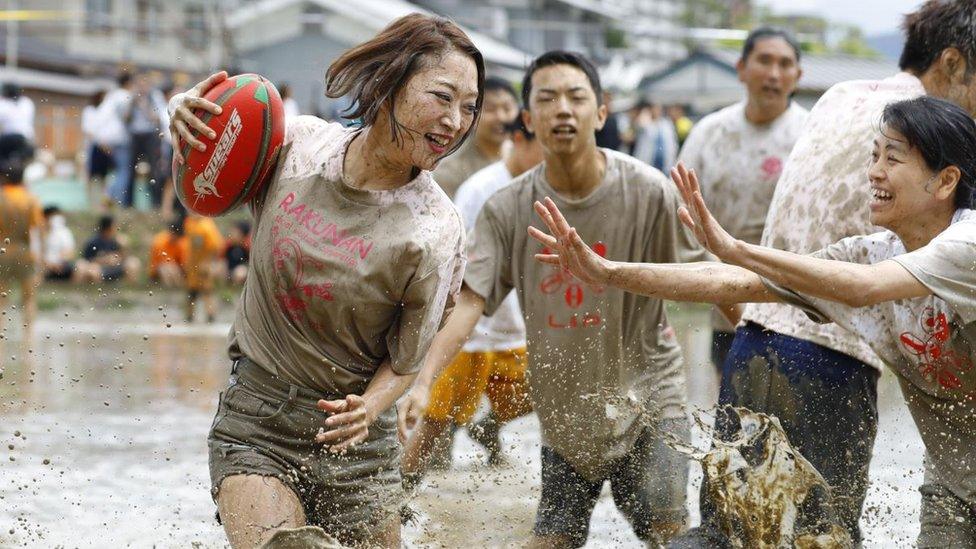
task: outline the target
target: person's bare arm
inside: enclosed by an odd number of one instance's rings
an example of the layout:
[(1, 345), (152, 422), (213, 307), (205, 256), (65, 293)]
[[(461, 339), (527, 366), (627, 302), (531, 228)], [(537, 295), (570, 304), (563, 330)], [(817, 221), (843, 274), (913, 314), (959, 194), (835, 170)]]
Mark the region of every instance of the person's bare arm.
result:
[(316, 434), (315, 441), (326, 445), (332, 453), (343, 453), (351, 447), (367, 439), (369, 426), (404, 393), (416, 377), (416, 374), (398, 375), (393, 369), (388, 358), (382, 363), (362, 395), (347, 395), (345, 399), (333, 400), (318, 400), (317, 407), (331, 415), (324, 421), (325, 429)]
[(725, 304), (749, 302), (778, 301), (777, 297), (767, 289), (758, 276), (740, 267), (714, 262), (701, 262), (677, 264), (655, 264), (614, 262), (601, 257), (590, 249), (569, 224), (551, 199), (546, 198), (544, 203), (535, 203), (536, 211), (552, 234), (548, 234), (529, 226), (529, 235), (556, 253), (535, 255), (536, 260), (563, 267), (585, 283), (613, 286), (634, 293), (667, 300)]
[(678, 212), (681, 220), (693, 231), (700, 242), (724, 262), (742, 267), (777, 284), (800, 293), (845, 304), (855, 308), (882, 302), (930, 295), (931, 291), (899, 264), (891, 260), (869, 265), (818, 258), (747, 243), (734, 238), (719, 225), (703, 201), (696, 174), (679, 165), (671, 174), (680, 191), (686, 205)]
[(458, 300), (447, 322), (434, 338), (413, 386), (398, 406), (398, 428), (401, 438), (405, 440), (406, 432), (414, 427), (426, 408), (429, 400), (430, 388), (437, 377), (455, 358), (469, 337), (485, 309), (485, 299), (464, 285), (461, 291)]

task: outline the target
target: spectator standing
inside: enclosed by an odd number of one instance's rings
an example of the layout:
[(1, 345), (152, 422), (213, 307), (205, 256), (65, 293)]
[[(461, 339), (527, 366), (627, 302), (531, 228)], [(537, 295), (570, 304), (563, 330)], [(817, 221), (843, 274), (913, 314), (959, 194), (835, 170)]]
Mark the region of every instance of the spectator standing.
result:
[(198, 297), (203, 301), (207, 317), (207, 322), (211, 323), (215, 321), (216, 313), (216, 300), (213, 292), (215, 284), (216, 264), (224, 248), (223, 239), (213, 219), (191, 214), (184, 221), (184, 234), (182, 255), (184, 259), (184, 269), (186, 277), (186, 287), (188, 292), (186, 304), (186, 322), (193, 322), (195, 304)]
[(95, 140), (108, 150), (111, 156), (114, 179), (108, 190), (109, 196), (116, 202), (125, 207), (132, 207), (131, 185), (131, 168), (132, 146), (126, 122), (132, 99), (132, 76), (128, 73), (122, 73), (118, 79), (118, 87), (108, 92), (98, 108)]
[(127, 205), (131, 206), (137, 166), (143, 161), (149, 165), (149, 191), (152, 207), (159, 208), (162, 198), (162, 182), (156, 177), (159, 172), (159, 163), (161, 151), (160, 122), (159, 111), (165, 109), (161, 99), (156, 97), (156, 91), (152, 88), (147, 74), (141, 74), (135, 78), (135, 85), (126, 120), (132, 146), (132, 153), (129, 167), (128, 194), (130, 199)]
[(652, 102), (640, 110), (636, 122), (636, 133), (633, 156), (663, 172), (668, 171), (675, 163), (678, 148), (677, 137), (674, 126), (670, 119), (663, 115), (663, 109), (660, 104)]
[(682, 146), (689, 135), (694, 125), (693, 121), (686, 115), (686, 110), (684, 106), (679, 104), (673, 104), (668, 107), (667, 113), (675, 128), (679, 148)]
[(37, 265), (41, 247), (39, 230), (43, 224), (42, 212), (38, 200), (23, 184), (24, 169), (33, 157), (33, 147), (22, 134), (0, 135), (0, 235), (3, 239), (2, 250), (0, 254), (0, 305), (5, 309), (6, 297), (12, 286), (21, 289), (21, 303), (23, 314), (23, 324), (26, 336), (24, 340), (29, 340), (36, 310), (35, 293)]
[[(703, 118), (691, 133), (678, 158), (689, 168), (697, 171), (704, 200), (719, 222), (736, 238), (752, 244), (760, 244), (769, 207), (784, 165), (806, 122), (808, 111), (790, 99), (801, 76), (799, 47), (794, 39), (784, 31), (764, 26), (751, 32), (744, 44), (741, 57), (737, 64), (738, 74), (746, 89), (746, 99)], [(713, 315), (712, 361), (720, 373), (734, 337), (735, 328), (723, 317)]]
[(35, 136), (35, 106), (32, 100), (23, 94), (20, 86), (14, 83), (5, 83), (0, 94), (0, 134), (7, 135), (13, 134), (24, 136), (27, 141), (33, 143)]
[(99, 207), (103, 205), (105, 196), (104, 191), (104, 183), (113, 163), (110, 146), (101, 141), (99, 107), (107, 94), (101, 90), (91, 97), (90, 103), (83, 108), (81, 119), (82, 132), (85, 138), (86, 166), (88, 185), (88, 197), (90, 207)]

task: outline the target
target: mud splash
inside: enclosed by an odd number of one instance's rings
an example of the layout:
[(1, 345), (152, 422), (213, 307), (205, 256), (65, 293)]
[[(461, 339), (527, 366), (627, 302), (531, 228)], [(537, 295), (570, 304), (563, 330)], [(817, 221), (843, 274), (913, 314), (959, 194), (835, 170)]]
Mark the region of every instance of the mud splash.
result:
[(777, 418), (742, 408), (722, 407), (715, 413), (726, 415), (722, 419), (737, 427), (729, 439), (721, 440), (699, 412), (693, 415), (702, 431), (712, 435), (713, 448), (706, 452), (674, 439), (668, 441), (672, 448), (701, 463), (707, 482), (707, 496), (716, 508), (715, 524), (735, 548), (781, 548), (785, 547), (835, 549), (853, 547), (852, 542), (833, 509), (830, 488), (818, 471), (791, 445)]

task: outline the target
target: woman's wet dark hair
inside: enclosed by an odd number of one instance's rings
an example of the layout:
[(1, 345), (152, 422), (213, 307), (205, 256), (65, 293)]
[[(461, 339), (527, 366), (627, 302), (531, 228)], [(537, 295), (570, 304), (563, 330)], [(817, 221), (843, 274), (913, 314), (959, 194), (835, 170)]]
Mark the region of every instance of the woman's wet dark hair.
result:
[(347, 51), (332, 63), (326, 73), (326, 96), (334, 98), (349, 96), (354, 106), (343, 117), (352, 120), (361, 119), (365, 126), (374, 124), (381, 109), (386, 105), (390, 114), (390, 128), (393, 140), (402, 144), (402, 131), (410, 131), (398, 122), (394, 110), (396, 97), (412, 75), (428, 63), (436, 64), (438, 56), (454, 50), (470, 57), (476, 64), (478, 94), (475, 119), (468, 131), (448, 154), (460, 147), (476, 126), (485, 93), (485, 68), (483, 56), (470, 39), (457, 25), (448, 19), (414, 13), (400, 18), (394, 21), (373, 38)]
[(933, 170), (939, 171), (950, 166), (956, 166), (962, 174), (957, 185), (954, 203), (957, 208), (972, 208), (974, 204), (974, 189), (976, 185), (976, 123), (962, 107), (948, 101), (928, 96), (922, 96), (914, 99), (900, 101), (886, 105), (881, 118), (882, 131), (893, 130), (903, 135), (909, 145), (919, 151), (928, 167)]

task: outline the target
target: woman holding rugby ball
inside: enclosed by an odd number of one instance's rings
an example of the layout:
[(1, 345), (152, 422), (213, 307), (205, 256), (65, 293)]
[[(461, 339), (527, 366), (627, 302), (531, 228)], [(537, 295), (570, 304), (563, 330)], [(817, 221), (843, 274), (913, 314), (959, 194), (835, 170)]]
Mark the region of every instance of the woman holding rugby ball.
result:
[(540, 261), (561, 265), (585, 282), (615, 286), (635, 293), (674, 300), (719, 303), (782, 301), (799, 307), (816, 322), (834, 322), (862, 338), (895, 374), (926, 449), (918, 547), (976, 547), (976, 392), (976, 212), (973, 208), (976, 185), (976, 123), (963, 108), (943, 100), (925, 96), (886, 105), (864, 183), (871, 186), (870, 221), (888, 230), (869, 235), (848, 237), (808, 256), (745, 243), (731, 237), (714, 219), (703, 202), (696, 175), (680, 165), (671, 173), (686, 202), (679, 214), (701, 243), (724, 262), (677, 265), (626, 264), (603, 259), (585, 246), (551, 201), (535, 206), (552, 235), (529, 228), (533, 236), (556, 253), (536, 256)]
[[(363, 127), (347, 129), (308, 115), (289, 120), (284, 145), (274, 176), (250, 203), (254, 224), (251, 268), (230, 334), (229, 353), (234, 362), (229, 387), (223, 392), (209, 438), (212, 492), (230, 542), (235, 548), (259, 546), (279, 529), (316, 524), (345, 544), (399, 547), (401, 496), (394, 401), (410, 386), (433, 338), (452, 306), (463, 268), (463, 226), (449, 199), (432, 180), (429, 171), (464, 142), (476, 122), (483, 97), (484, 65), (481, 54), (459, 27), (445, 19), (414, 14), (396, 20), (374, 38), (344, 53), (328, 68), (326, 94), (333, 98), (351, 94), (357, 106), (348, 118), (363, 120)], [(221, 108), (201, 98), (228, 76), (219, 72), (170, 102), (172, 137), (203, 151), (216, 134), (190, 112), (196, 109), (218, 114)]]

